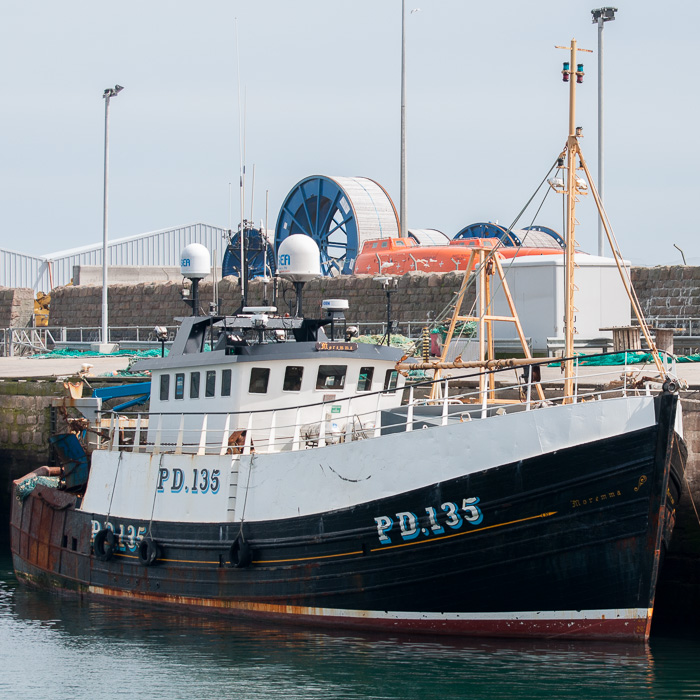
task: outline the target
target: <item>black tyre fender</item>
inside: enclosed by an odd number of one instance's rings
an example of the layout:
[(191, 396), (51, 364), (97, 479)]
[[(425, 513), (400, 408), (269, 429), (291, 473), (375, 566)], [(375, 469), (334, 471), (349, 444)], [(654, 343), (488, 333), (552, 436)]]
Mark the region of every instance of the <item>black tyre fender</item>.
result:
[(679, 388), (678, 383), (668, 378), (662, 385), (662, 391), (665, 393), (677, 393)]
[(141, 540), (138, 545), (138, 550), (137, 548), (139, 562), (145, 566), (151, 566), (157, 561), (160, 554), (160, 548), (156, 541), (149, 537), (148, 537)]
[(111, 559), (114, 553), (116, 541), (114, 533), (111, 529), (103, 528), (96, 533), (93, 544), (95, 555), (100, 561), (107, 561)]
[(250, 545), (239, 535), (235, 541), (231, 544), (229, 551), (229, 558), (230, 566), (234, 568), (246, 568), (251, 564), (252, 556)]

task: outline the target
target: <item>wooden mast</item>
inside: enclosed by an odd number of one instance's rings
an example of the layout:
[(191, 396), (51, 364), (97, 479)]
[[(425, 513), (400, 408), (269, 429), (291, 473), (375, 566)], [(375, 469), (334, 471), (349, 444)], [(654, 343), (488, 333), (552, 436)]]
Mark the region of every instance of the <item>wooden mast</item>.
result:
[(576, 40), (572, 39), (570, 47), (570, 59), (569, 80), (570, 84), (569, 97), (569, 128), (567, 142), (567, 182), (566, 186), (567, 200), (567, 214), (565, 260), (565, 297), (564, 301), (565, 309), (564, 319), (565, 341), (565, 357), (564, 372), (565, 376), (564, 395), (564, 402), (572, 401), (574, 386), (574, 362), (573, 358), (575, 329), (574, 298), (575, 249), (576, 245), (575, 237), (576, 171), (576, 158), (578, 147), (575, 122), (576, 94), (576, 81), (574, 77), (576, 62), (577, 45)]
[(564, 67), (563, 74), (569, 82), (569, 127), (566, 150), (567, 156), (567, 180), (565, 191), (567, 198), (566, 245), (565, 250), (565, 311), (564, 315), (565, 337), (565, 353), (564, 370), (565, 374), (564, 395), (564, 403), (573, 401), (574, 381), (574, 361), (575, 309), (574, 303), (575, 281), (575, 227), (578, 222), (575, 217), (575, 208), (579, 192), (576, 174), (578, 158), (579, 166), (585, 173), (591, 188), (597, 209), (608, 239), (611, 250), (633, 309), (654, 360), (657, 369), (662, 375), (666, 375), (667, 371), (659, 356), (658, 351), (642, 313), (635, 295), (623, 272), (623, 263), (611, 230), (601, 201), (582, 153), (578, 139), (579, 131), (575, 124), (576, 94), (576, 85), (583, 76), (582, 66), (577, 65), (577, 51), (593, 52), (586, 49), (577, 49), (577, 41), (573, 38), (569, 47), (556, 47), (570, 51), (570, 64)]

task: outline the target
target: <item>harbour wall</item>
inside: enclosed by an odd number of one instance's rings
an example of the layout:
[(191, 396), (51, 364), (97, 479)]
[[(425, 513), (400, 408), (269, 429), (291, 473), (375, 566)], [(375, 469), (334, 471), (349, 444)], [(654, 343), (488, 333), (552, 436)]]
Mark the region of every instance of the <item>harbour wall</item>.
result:
[(32, 289), (26, 288), (18, 288), (0, 287), (0, 328), (25, 328), (32, 325), (32, 321), (34, 310), (34, 294)]
[[(700, 317), (700, 267), (674, 266), (670, 267), (636, 267), (631, 269), (632, 282), (646, 317), (677, 319), (677, 324), (683, 326), (683, 319)], [(176, 281), (155, 281), (110, 285), (109, 292), (110, 325), (115, 326), (172, 325), (174, 318), (192, 313), (181, 297), (182, 286), (179, 274)], [(409, 321), (429, 321), (450, 304), (461, 283), (462, 275), (454, 272), (444, 273), (411, 272), (398, 278), (392, 296), (392, 318), (400, 324)], [(304, 288), (305, 309), (316, 309), (323, 298), (345, 298), (351, 304), (347, 321), (362, 322), (383, 320), (386, 316), (386, 292), (371, 276), (359, 275), (350, 277), (324, 278), (310, 282)], [(96, 279), (94, 284), (58, 287), (52, 291), (49, 325), (54, 326), (68, 326), (100, 327), (101, 323), (101, 286)], [(0, 287), (0, 328), (20, 328), (32, 325), (33, 295), (32, 289), (16, 289)], [(240, 305), (240, 289), (236, 278), (228, 277), (219, 282), (218, 291), (222, 313), (233, 313)], [(272, 300), (272, 284), (265, 289), (261, 282), (254, 280), (249, 285), (248, 305), (261, 305), (266, 294)], [(287, 311), (294, 297), (290, 283), (281, 283), (277, 301), (279, 311)], [(206, 312), (213, 297), (211, 283), (202, 283), (200, 287), (201, 306)]]
[[(127, 285), (109, 285), (109, 311), (110, 327), (130, 326), (173, 325), (173, 318), (190, 315), (190, 307), (181, 300), (182, 284), (173, 282)], [(392, 288), (392, 318), (400, 322), (431, 319), (450, 303), (464, 276), (454, 273), (431, 274), (412, 272), (397, 279), (397, 286)], [(329, 298), (348, 299), (350, 310), (346, 320), (354, 322), (378, 321), (386, 318), (386, 292), (371, 276), (361, 275), (352, 277), (324, 278), (308, 282), (303, 289), (304, 310), (310, 313), (319, 308), (322, 300)], [(49, 322), (50, 326), (101, 326), (101, 286), (65, 286), (53, 290)], [(220, 312), (232, 313), (239, 308), (241, 297), (238, 278), (228, 277), (219, 282), (217, 295), (221, 302)], [(249, 306), (262, 305), (266, 297), (269, 305), (273, 300), (273, 285), (254, 280), (249, 285), (247, 302)], [(295, 295), (291, 283), (280, 282), (277, 294), (276, 304), (281, 314), (294, 308)], [(213, 297), (211, 283), (199, 284), (200, 307), (206, 312)]]
[(12, 481), (40, 466), (47, 465), (49, 458), (49, 438), (56, 427), (52, 419), (51, 402), (54, 397), (64, 395), (65, 391), (62, 383), (46, 380), (41, 381), (8, 380), (0, 382), (0, 544), (9, 541), (9, 516), (12, 496)]
[[(672, 318), (682, 327), (684, 318), (700, 318), (700, 267), (675, 267), (631, 268), (632, 281), (645, 315), (650, 318)], [(190, 308), (181, 300), (182, 283), (169, 282), (109, 285), (110, 326), (173, 325), (173, 318), (191, 314)], [(451, 303), (460, 286), (463, 276), (457, 272), (439, 273), (411, 272), (399, 277), (391, 295), (392, 317), (399, 325), (411, 321), (430, 321)], [(343, 298), (349, 301), (348, 322), (380, 321), (386, 318), (386, 291), (369, 275), (358, 275), (349, 277), (323, 278), (307, 283), (304, 288), (304, 309), (308, 312), (318, 308), (322, 300), (328, 298)], [(101, 285), (82, 285), (60, 287), (53, 290), (49, 322), (51, 326), (86, 326), (99, 327), (101, 323)], [(226, 277), (218, 284), (218, 296), (221, 301), (221, 313), (233, 313), (240, 305), (240, 288), (236, 277)], [(266, 296), (269, 304), (273, 299), (273, 284), (265, 285), (254, 279), (249, 285), (248, 305), (261, 305)], [(288, 311), (295, 298), (290, 283), (281, 282), (275, 302), (280, 312)], [(200, 284), (200, 307), (207, 312), (213, 299), (211, 283)], [(474, 291), (470, 290), (465, 304), (472, 304)]]

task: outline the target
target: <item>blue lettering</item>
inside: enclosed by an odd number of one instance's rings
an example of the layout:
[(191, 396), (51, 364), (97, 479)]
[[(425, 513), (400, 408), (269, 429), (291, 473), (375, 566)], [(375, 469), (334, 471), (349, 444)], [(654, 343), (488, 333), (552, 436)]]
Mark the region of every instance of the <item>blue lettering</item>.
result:
[(463, 519), (459, 514), (457, 504), (450, 502), (448, 502), (441, 505), (442, 510), (446, 512), (448, 516), (445, 522), (450, 527), (454, 529), (459, 529), (463, 523)]
[(474, 497), (472, 498), (464, 499), (462, 509), (465, 513), (465, 518), (470, 524), (475, 525), (480, 524), (483, 520), (483, 514), (479, 507), (476, 504), (480, 502), (480, 497)]
[(393, 522), (391, 518), (387, 516), (381, 516), (379, 517), (375, 517), (374, 519), (377, 525), (379, 540), (381, 544), (387, 544), (391, 543), (391, 539), (385, 533), (391, 530), (393, 526)]
[(171, 493), (179, 493), (182, 489), (184, 485), (184, 474), (181, 468), (173, 468), (173, 483), (171, 487)]
[(169, 470), (165, 468), (159, 468), (159, 475), (157, 485), (157, 492), (163, 493), (164, 489), (164, 484), (169, 478)]
[(403, 512), (395, 514), (399, 520), (399, 524), (401, 532), (401, 537), (406, 541), (415, 539), (419, 535), (418, 518), (413, 512)]

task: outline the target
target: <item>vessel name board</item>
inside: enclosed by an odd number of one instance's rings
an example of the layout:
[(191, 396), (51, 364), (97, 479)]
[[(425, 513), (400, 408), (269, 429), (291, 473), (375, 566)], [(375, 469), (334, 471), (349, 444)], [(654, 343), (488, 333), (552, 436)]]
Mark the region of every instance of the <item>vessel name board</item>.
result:
[(358, 347), (357, 343), (331, 342), (320, 341), (316, 343), (315, 348), (318, 351), (345, 351), (349, 352), (356, 351)]

